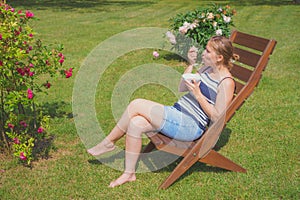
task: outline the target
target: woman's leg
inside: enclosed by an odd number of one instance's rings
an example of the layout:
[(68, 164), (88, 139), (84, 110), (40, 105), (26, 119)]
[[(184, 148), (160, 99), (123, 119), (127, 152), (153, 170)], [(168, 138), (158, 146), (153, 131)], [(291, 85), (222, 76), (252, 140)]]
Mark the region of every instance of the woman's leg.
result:
[(104, 140), (94, 147), (89, 149), (88, 152), (94, 156), (103, 154), (104, 153), (111, 151), (115, 149), (115, 147), (114, 143), (124, 135), (128, 128), (131, 119), (134, 117), (139, 115), (144, 117), (155, 129), (160, 128), (162, 121), (164, 113), (164, 106), (161, 104), (151, 101), (143, 99), (136, 99), (131, 102), (127, 107), (116, 126), (113, 129), (110, 133)]
[(87, 150), (87, 152), (94, 156), (98, 156), (105, 153), (112, 151), (116, 148), (115, 147), (114, 143), (120, 138), (124, 135), (124, 131), (119, 128), (118, 125), (116, 125), (108, 136), (98, 144), (95, 146)]
[(127, 132), (126, 137), (126, 142), (125, 163), (125, 170), (123, 174), (117, 179), (111, 182), (109, 186), (110, 187), (114, 187), (118, 186), (127, 182), (135, 181), (136, 179), (135, 172), (136, 168), (136, 164), (138, 160), (141, 149), (142, 143), (142, 133), (155, 130), (157, 128), (155, 128), (150, 124), (148, 120), (141, 116), (134, 116), (130, 121)]

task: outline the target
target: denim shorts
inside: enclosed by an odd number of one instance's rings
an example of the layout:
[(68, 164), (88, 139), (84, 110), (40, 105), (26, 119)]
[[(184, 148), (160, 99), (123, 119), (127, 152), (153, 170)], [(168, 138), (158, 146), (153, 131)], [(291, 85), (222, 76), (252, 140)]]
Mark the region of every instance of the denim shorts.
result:
[(158, 131), (167, 136), (171, 138), (172, 138), (183, 141), (192, 141), (199, 138), (202, 134), (203, 134), (204, 130), (200, 128), (197, 122), (191, 117), (176, 109), (175, 107), (171, 106), (164, 106), (164, 118), (161, 126), (159, 130)]

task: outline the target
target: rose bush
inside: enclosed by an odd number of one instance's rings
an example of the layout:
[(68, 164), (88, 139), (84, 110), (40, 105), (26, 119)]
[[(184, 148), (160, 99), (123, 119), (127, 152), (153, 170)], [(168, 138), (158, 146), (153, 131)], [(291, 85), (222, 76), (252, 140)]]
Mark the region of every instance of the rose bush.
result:
[(234, 26), (233, 21), (233, 16), (236, 15), (236, 10), (227, 5), (228, 6), (223, 7), (215, 5), (210, 6), (212, 7), (204, 8), (198, 8), (194, 10), (183, 14), (181, 12), (169, 20), (171, 21), (170, 30), (165, 34), (169, 41), (177, 51), (183, 55), (186, 55), (189, 49), (194, 46), (200, 50), (205, 49), (207, 43), (210, 38), (215, 35), (221, 35), (227, 37), (231, 34), (230, 26)]
[(49, 152), (51, 145), (45, 146), (39, 144), (52, 138), (48, 131), (49, 129), (49, 116), (45, 115), (41, 110), (37, 100), (39, 94), (47, 91), (52, 86), (48, 79), (60, 74), (69, 79), (72, 75), (72, 68), (66, 69), (63, 68), (65, 57), (62, 53), (63, 47), (62, 45), (52, 48), (49, 46), (43, 45), (41, 40), (35, 37), (36, 34), (30, 26), (30, 21), (35, 19), (35, 14), (28, 10), (24, 11), (21, 10), (17, 11), (9, 5), (4, 3), (0, 3), (0, 99), (0, 129), (1, 133), (0, 140), (0, 148), (5, 148), (10, 151), (13, 150), (13, 154), (18, 157), (21, 162), (28, 165), (39, 155), (46, 156)]

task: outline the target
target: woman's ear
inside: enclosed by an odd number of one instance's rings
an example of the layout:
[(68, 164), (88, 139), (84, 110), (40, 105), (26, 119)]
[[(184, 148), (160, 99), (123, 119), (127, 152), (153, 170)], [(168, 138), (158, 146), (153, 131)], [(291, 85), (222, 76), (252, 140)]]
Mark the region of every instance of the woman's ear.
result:
[(224, 55), (217, 55), (217, 61), (218, 63), (223, 62), (224, 57), (222, 56)]

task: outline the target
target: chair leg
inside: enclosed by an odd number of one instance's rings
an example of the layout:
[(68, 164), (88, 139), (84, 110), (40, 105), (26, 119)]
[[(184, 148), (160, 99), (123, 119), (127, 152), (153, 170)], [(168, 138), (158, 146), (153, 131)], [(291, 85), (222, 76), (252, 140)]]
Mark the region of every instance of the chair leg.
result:
[(198, 159), (198, 157), (190, 153), (181, 161), (165, 181), (160, 185), (159, 189), (165, 189), (169, 187), (171, 185), (183, 174), (193, 165), (198, 161), (218, 167), (233, 171), (246, 173), (246, 169), (243, 168), (220, 154), (213, 150), (211, 150), (204, 158)]
[(143, 148), (142, 153), (148, 153), (152, 151), (152, 150), (156, 148), (154, 144), (152, 144), (154, 143), (150, 141), (147, 145), (148, 146), (144, 147), (144, 150)]
[(193, 165), (198, 161), (199, 161), (199, 159), (198, 157), (193, 155), (193, 154), (190, 153), (183, 158), (183, 159), (172, 172), (166, 180), (160, 185), (159, 189), (166, 189), (171, 185), (183, 174)]
[(211, 150), (207, 155), (199, 160), (199, 162), (201, 162), (225, 169), (232, 171), (239, 172), (241, 172), (246, 173), (246, 169), (237, 164), (213, 150)]

